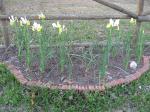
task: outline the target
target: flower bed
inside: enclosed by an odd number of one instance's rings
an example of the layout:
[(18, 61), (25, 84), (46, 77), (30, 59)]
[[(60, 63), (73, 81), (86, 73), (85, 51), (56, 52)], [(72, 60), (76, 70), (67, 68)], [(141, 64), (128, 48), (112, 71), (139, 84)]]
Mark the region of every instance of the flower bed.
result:
[(91, 84), (83, 85), (75, 84), (71, 83), (65, 84), (54, 84), (47, 82), (47, 83), (39, 81), (41, 80), (32, 81), (31, 79), (31, 81), (26, 78), (25, 77), (23, 73), (15, 66), (13, 64), (7, 63), (2, 63), (0, 64), (5, 64), (9, 71), (10, 70), (11, 72), (21, 84), (34, 87), (38, 87), (54, 89), (71, 90), (71, 89), (75, 90), (84, 91), (104, 91), (106, 89), (119, 85), (123, 84), (127, 84), (135, 80), (139, 79), (142, 75), (144, 73), (149, 70), (150, 56), (144, 56), (143, 59), (143, 67), (137, 70), (134, 74), (129, 74), (131, 75), (127, 76), (124, 78), (115, 79), (115, 80), (108, 82), (104, 84), (96, 85), (89, 85)]
[[(105, 46), (99, 45), (97, 41), (88, 46), (76, 47), (78, 46), (72, 46), (75, 44), (75, 40), (71, 36), (70, 32), (74, 29), (69, 28), (62, 24), (58, 21), (52, 24), (52, 31), (45, 27), (46, 23), (44, 14), (40, 13), (39, 18), (42, 20), (38, 22), (33, 21), (33, 23), (25, 18), (17, 18), (12, 16), (8, 19), (10, 19), (10, 24), (16, 33), (15, 37), (15, 46), (11, 47), (8, 49), (0, 49), (1, 55), (0, 54), (1, 59), (0, 60), (4, 62), (10, 70), (22, 84), (33, 86), (38, 86), (43, 87), (63, 89), (88, 90), (105, 90), (105, 88), (112, 87), (124, 83), (128, 83), (138, 78), (145, 72), (149, 69), (149, 56), (145, 56), (142, 58), (144, 51), (144, 29), (140, 30), (138, 39), (133, 48), (132, 45), (132, 38), (133, 34), (132, 27), (136, 25), (136, 21), (133, 19), (130, 20), (129, 25), (129, 30), (121, 29), (120, 20), (114, 20), (110, 19), (110, 21), (106, 26), (106, 30), (105, 32), (107, 36)], [(31, 48), (33, 44), (39, 45), (35, 48)], [(120, 46), (120, 41), (122, 43)]]

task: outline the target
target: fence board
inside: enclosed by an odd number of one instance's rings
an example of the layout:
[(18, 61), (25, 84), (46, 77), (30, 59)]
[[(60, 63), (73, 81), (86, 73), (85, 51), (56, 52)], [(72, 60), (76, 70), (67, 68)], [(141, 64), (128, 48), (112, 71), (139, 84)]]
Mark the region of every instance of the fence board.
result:
[(0, 0), (0, 11), (2, 8), (2, 2), (4, 1)]
[(103, 0), (92, 0), (95, 1), (99, 3), (109, 7), (113, 9), (128, 15), (136, 19), (138, 16), (132, 12), (125, 9), (117, 5), (110, 3), (107, 2)]
[(144, 22), (150, 22), (150, 15), (146, 16), (140, 16), (138, 17), (139, 21)]
[(144, 16), (150, 15), (150, 11), (147, 11), (142, 14)]
[[(3, 32), (5, 43), (5, 45), (7, 48), (10, 44), (10, 40), (8, 30), (8, 24), (7, 20), (2, 20)], [(4, 14), (5, 14), (5, 12), (4, 1), (2, 0), (0, 0), (1, 6), (1, 13)]]
[[(136, 47), (137, 39), (139, 38), (139, 34), (141, 27), (141, 21), (137, 20), (136, 29), (136, 35), (133, 39), (133, 47)], [(144, 6), (144, 0), (137, 0), (137, 12), (138, 16), (141, 16), (143, 12)]]
[[(56, 15), (52, 14), (54, 15), (46, 15), (46, 20), (89, 20), (104, 19), (111, 19), (109, 18), (116, 19), (128, 19), (132, 18), (127, 15), (110, 15), (104, 16), (98, 15), (100, 16), (94, 15), (65, 15), (67, 14), (63, 15)], [(30, 20), (39, 20), (38, 16), (36, 15), (16, 15), (14, 16), (20, 18), (21, 17), (25, 17), (29, 19)], [(0, 20), (10, 20), (7, 18), (11, 15), (0, 15)]]

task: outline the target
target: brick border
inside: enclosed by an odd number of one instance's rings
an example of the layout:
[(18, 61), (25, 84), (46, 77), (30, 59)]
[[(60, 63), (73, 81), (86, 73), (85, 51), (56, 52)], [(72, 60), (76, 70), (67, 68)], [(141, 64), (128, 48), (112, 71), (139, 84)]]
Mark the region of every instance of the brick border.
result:
[(150, 63), (150, 56), (143, 56), (143, 67), (137, 70), (136, 73), (130, 75), (125, 77), (126, 78), (122, 78), (115, 80), (114, 80), (105, 84), (106, 85), (98, 85), (100, 86), (92, 85), (86, 85), (82, 86), (77, 84), (76, 85), (70, 84), (62, 84), (56, 85), (49, 83), (43, 83), (40, 81), (31, 81), (27, 80), (21, 72), (21, 71), (16, 68), (17, 67), (11, 64), (5, 63), (1, 63), (5, 65), (6, 65), (7, 69), (10, 70), (10, 71), (21, 84), (34, 87), (39, 87), (43, 88), (56, 89), (66, 90), (70, 90), (73, 89), (71, 90), (86, 91), (103, 91), (107, 89), (107, 88), (111, 88), (118, 85), (129, 83), (140, 78), (143, 74), (144, 73), (150, 69), (149, 65)]

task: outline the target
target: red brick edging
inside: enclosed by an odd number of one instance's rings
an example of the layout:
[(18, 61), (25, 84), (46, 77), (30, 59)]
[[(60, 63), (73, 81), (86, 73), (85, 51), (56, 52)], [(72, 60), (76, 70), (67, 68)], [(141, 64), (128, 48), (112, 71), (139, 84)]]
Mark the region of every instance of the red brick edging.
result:
[(105, 84), (106, 85), (93, 86), (95, 85), (86, 85), (82, 86), (77, 84), (76, 85), (70, 84), (62, 84), (56, 85), (49, 83), (43, 83), (40, 81), (31, 81), (27, 80), (21, 72), (21, 71), (16, 68), (17, 67), (11, 64), (5, 63), (4, 62), (4, 66), (5, 64), (6, 66), (19, 82), (24, 85), (38, 87), (54, 89), (68, 90), (70, 89), (82, 91), (94, 91), (98, 90), (99, 91), (103, 91), (107, 88), (109, 88), (119, 85), (127, 83), (129, 83), (140, 78), (143, 74), (144, 73), (149, 70), (150, 58), (150, 56), (143, 56), (143, 67), (137, 70), (136, 73), (130, 75), (125, 77), (126, 78), (122, 78), (115, 80), (114, 80)]

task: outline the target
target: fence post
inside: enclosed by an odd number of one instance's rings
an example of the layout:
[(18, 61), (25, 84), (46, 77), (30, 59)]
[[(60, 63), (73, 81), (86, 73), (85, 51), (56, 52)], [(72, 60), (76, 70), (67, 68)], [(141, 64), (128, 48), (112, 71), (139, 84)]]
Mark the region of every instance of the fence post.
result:
[[(3, 32), (3, 34), (6, 48), (7, 47), (9, 47), (10, 43), (10, 41), (8, 29), (8, 21), (6, 20), (2, 20)], [(0, 5), (1, 13), (4, 14), (5, 14), (5, 12), (4, 1), (2, 0), (0, 0)]]
[(0, 0), (0, 11), (2, 8), (2, 0)]
[[(141, 26), (141, 20), (140, 22), (137, 18), (136, 31), (136, 35), (133, 39), (133, 41), (134, 49), (136, 46), (137, 40), (139, 37), (139, 33)], [(140, 16), (142, 15), (144, 7), (144, 0), (137, 0), (137, 15)]]

